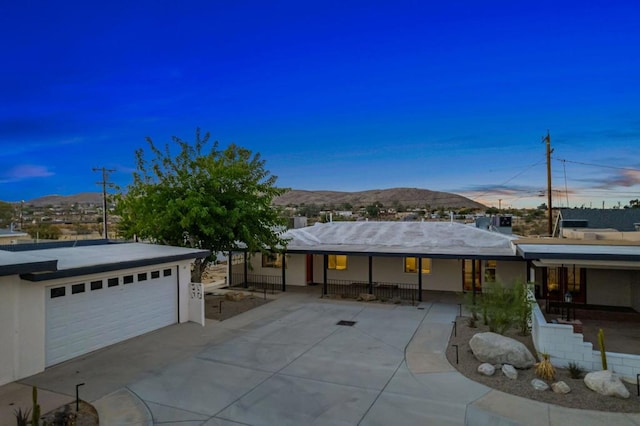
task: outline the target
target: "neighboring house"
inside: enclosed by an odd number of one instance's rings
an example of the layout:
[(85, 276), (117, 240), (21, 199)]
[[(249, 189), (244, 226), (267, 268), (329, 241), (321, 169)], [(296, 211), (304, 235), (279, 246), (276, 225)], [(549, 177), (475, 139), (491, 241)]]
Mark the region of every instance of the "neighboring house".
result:
[(556, 226), (557, 231), (555, 235), (563, 236), (563, 231), (572, 229), (593, 230), (613, 230), (623, 232), (630, 232), (640, 230), (640, 208), (630, 208), (626, 209), (560, 209)]
[(207, 256), (209, 251), (137, 243), (119, 244), (106, 243), (86, 245), (79, 242), (67, 244), (62, 243), (31, 245), (17, 245), (0, 247), (0, 355), (0, 385), (41, 372), (47, 367), (130, 338), (173, 324), (193, 320), (200, 321), (203, 315), (191, 301), (190, 266), (194, 259)]
[(479, 229), (472, 226), (451, 222), (333, 222), (287, 231), (283, 237), (290, 239), (284, 257), (281, 253), (246, 255), (247, 261), (232, 265), (230, 284), (268, 282), (278, 285), (296, 285), (323, 284), (323, 293), (347, 293), (350, 285), (358, 292), (374, 292), (386, 288), (389, 297), (395, 296), (393, 289), (408, 289), (415, 292), (414, 299), (421, 300), (422, 290), (459, 291), (481, 291), (482, 285), (490, 281), (512, 282), (526, 279), (527, 264), (516, 252), (512, 241), (514, 237)]
[(0, 228), (0, 245), (9, 244), (17, 244), (18, 240), (22, 240), (29, 239), (28, 233), (19, 231), (16, 231), (13, 229)]

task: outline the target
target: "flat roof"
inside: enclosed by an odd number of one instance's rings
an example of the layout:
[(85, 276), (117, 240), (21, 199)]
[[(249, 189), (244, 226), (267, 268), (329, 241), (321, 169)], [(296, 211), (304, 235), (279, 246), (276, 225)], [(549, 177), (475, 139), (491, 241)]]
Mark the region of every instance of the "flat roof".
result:
[(335, 222), (320, 224), (308, 227), (289, 230), (282, 236), (289, 239), (286, 252), (295, 253), (336, 253), (362, 255), (371, 254), (385, 256), (418, 256), (450, 258), (518, 259), (512, 242), (515, 237), (485, 230), (453, 222), (371, 222)]
[(10, 253), (16, 255), (25, 255), (35, 259), (54, 259), (57, 263), (57, 268), (46, 270), (37, 270), (21, 273), (22, 278), (31, 281), (41, 281), (131, 268), (191, 259), (207, 257), (211, 252), (206, 250), (138, 243), (123, 243), (121, 244), (108, 244), (89, 246), (43, 249), (24, 252)]
[(36, 272), (56, 270), (57, 268), (57, 261), (54, 257), (40, 256), (35, 256), (27, 252), (10, 252), (0, 250), (0, 276), (15, 275), (32, 272)]

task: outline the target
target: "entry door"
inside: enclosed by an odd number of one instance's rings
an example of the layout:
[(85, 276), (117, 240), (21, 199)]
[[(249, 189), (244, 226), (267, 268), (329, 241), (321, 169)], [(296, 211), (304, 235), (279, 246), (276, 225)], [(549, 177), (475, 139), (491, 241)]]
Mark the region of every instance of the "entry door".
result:
[(175, 269), (153, 270), (98, 280), (72, 283), (47, 287), (45, 294), (46, 323), (45, 348), (45, 363), (47, 367), (133, 337), (176, 323), (178, 319), (178, 283)]
[(578, 267), (574, 265), (565, 266), (550, 268), (545, 268), (543, 279), (544, 281), (544, 293), (549, 300), (563, 300), (567, 291), (571, 294), (573, 303), (586, 303), (586, 269)]
[(307, 254), (306, 257), (306, 283), (308, 284), (312, 284), (313, 282), (313, 255), (311, 254)]
[(475, 289), (478, 293), (482, 291), (481, 273), (481, 264), (479, 260), (464, 259), (462, 265), (463, 287), (463, 291), (473, 291), (474, 276), (473, 274), (475, 265)]

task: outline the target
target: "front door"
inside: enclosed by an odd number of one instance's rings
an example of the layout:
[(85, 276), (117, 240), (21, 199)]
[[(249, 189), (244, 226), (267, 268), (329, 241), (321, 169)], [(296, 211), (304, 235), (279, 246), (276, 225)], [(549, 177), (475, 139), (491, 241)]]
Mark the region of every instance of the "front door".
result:
[(463, 291), (473, 291), (475, 282), (475, 291), (481, 292), (482, 288), (481, 277), (481, 264), (479, 260), (464, 259), (462, 264), (463, 286)]
[(306, 257), (306, 281), (307, 285), (312, 284), (313, 282), (313, 255), (311, 254), (307, 254)]
[(572, 297), (572, 301), (576, 303), (586, 303), (586, 269), (578, 267), (574, 265), (545, 268), (545, 272), (543, 277), (544, 289), (544, 293), (549, 300), (564, 300), (566, 293), (569, 292)]

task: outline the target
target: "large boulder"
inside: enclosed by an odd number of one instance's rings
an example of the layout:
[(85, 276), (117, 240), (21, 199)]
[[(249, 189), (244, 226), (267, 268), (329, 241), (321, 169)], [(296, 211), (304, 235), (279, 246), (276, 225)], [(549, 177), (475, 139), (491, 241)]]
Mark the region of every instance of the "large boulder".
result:
[(536, 361), (531, 352), (527, 349), (525, 345), (513, 339), (492, 332), (476, 333), (470, 340), (469, 344), (474, 355), (481, 362), (485, 362), (493, 364), (509, 364), (520, 369), (524, 369), (532, 367)]
[(612, 396), (625, 399), (630, 397), (630, 393), (619, 377), (609, 370), (604, 370), (602, 371), (597, 371), (586, 374), (584, 381), (585, 385), (590, 389), (604, 396)]

